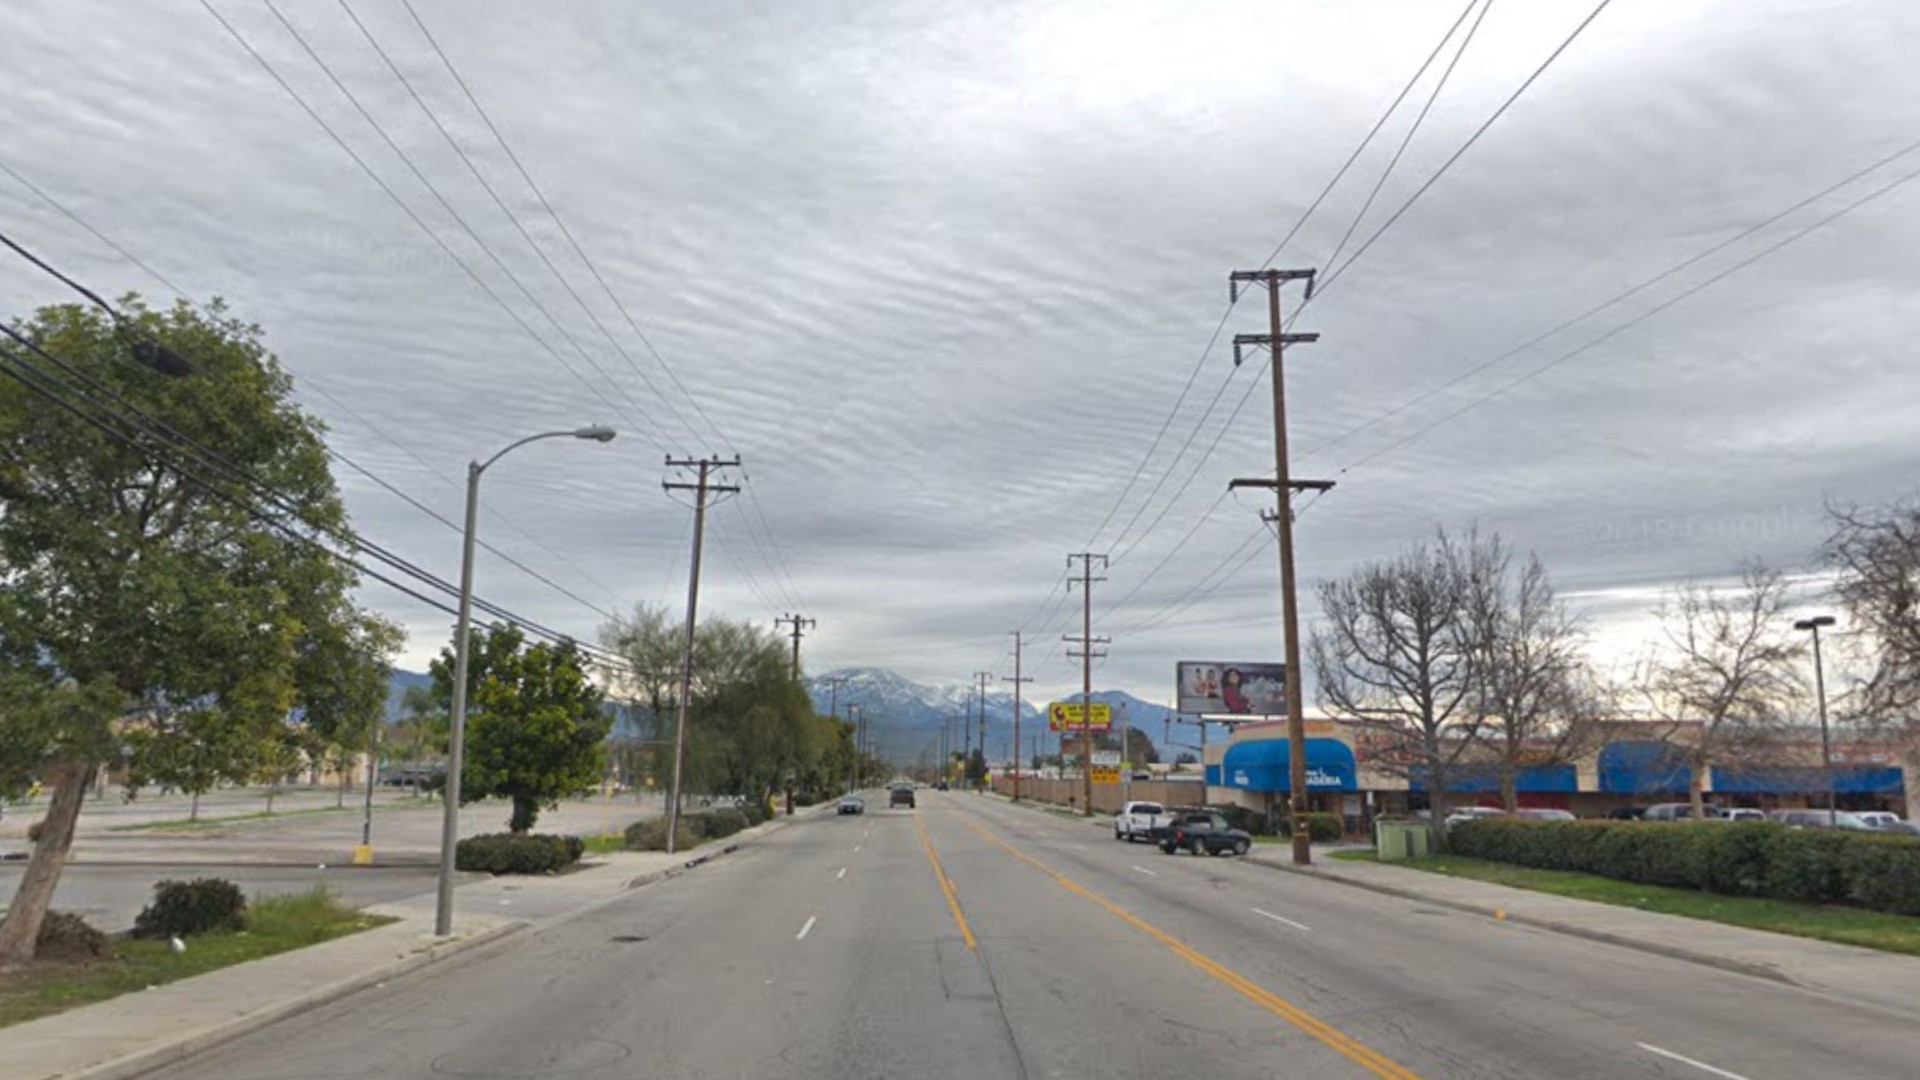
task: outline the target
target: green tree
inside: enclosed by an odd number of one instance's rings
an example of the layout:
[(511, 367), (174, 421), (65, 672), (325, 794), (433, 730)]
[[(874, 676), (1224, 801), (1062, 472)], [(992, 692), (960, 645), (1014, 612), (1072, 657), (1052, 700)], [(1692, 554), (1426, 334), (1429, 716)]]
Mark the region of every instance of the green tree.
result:
[[(528, 644), (517, 627), (498, 625), (473, 632), (469, 657), (466, 742), (463, 750), (461, 803), (494, 797), (511, 800), (510, 831), (523, 834), (533, 827), (542, 808), (554, 808), (561, 798), (586, 792), (605, 775), (605, 742), (613, 722), (600, 691), (589, 679), (585, 654), (572, 642)], [(436, 696), (450, 701), (453, 682), (454, 654), (450, 648), (431, 664)]]
[[(272, 488), (281, 498), (270, 505), (211, 465), (187, 465), (170, 436), (116, 437), (53, 406), (15, 380), (0, 383), (0, 602), (0, 773), (38, 776), (55, 793), (0, 935), (0, 969), (27, 963), (71, 845), (82, 796), (102, 763), (129, 749), (136, 774), (154, 771), (181, 748), (163, 719), (178, 708), (199, 713), (189, 726), (220, 735), (202, 739), (199, 771), (231, 775), (295, 708), (319, 704), (303, 659), (354, 617), (351, 570), (314, 545), (295, 541), (261, 518), (298, 533), (330, 532), (346, 525), (318, 422), (292, 402), (292, 381), (265, 347), (259, 328), (232, 318), (217, 301), (201, 313), (183, 304), (154, 312), (131, 296), (122, 301), (123, 322), (74, 305), (45, 308), (18, 326), (21, 333), (98, 387), (97, 398), (117, 397)], [(189, 360), (191, 373), (172, 378), (134, 362), (135, 347), (155, 342)]]

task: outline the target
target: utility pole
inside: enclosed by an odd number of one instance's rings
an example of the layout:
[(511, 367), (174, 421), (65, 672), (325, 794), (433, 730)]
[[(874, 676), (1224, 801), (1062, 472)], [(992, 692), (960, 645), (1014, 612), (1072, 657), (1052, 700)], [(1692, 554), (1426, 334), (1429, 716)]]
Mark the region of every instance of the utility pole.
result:
[(710, 495), (738, 493), (739, 486), (713, 483), (714, 474), (724, 468), (738, 468), (740, 461), (737, 456), (729, 460), (665, 458), (667, 468), (697, 469), (697, 483), (663, 481), (663, 491), (694, 490), (696, 497), (680, 693), (678, 703), (672, 783), (669, 802), (666, 849), (669, 854), (675, 853), (682, 792), (685, 743), (693, 673), (697, 606), (705, 516)]
[[(1108, 637), (1095, 638), (1091, 633), (1091, 584), (1104, 581), (1106, 577), (1093, 577), (1093, 562), (1097, 559), (1103, 569), (1108, 565), (1108, 556), (1087, 552), (1067, 555), (1069, 571), (1076, 559), (1081, 562), (1082, 572), (1079, 581), (1083, 597), (1083, 634), (1076, 638), (1068, 634), (1062, 639), (1069, 642), (1079, 641), (1081, 647), (1078, 654), (1069, 649), (1069, 658), (1081, 658), (1083, 679), (1082, 710), (1084, 815), (1093, 816), (1091, 773), (1093, 746), (1091, 720), (1092, 713), (1091, 690), (1091, 664), (1096, 655), (1094, 645), (1111, 643)], [(1069, 590), (1076, 582), (1070, 578), (1068, 584)]]
[(1016, 804), (1020, 799), (1021, 749), (1020, 731), (1021, 723), (1021, 684), (1032, 681), (1032, 677), (1023, 677), (1021, 671), (1023, 646), (1021, 631), (1013, 631), (1014, 641), (1015, 674), (1010, 677), (1003, 677), (1003, 681), (1012, 682), (1013, 688), (1012, 799)]
[(962, 736), (963, 752), (961, 758), (960, 780), (962, 788), (967, 784), (967, 767), (971, 760), (972, 740), (972, 702), (973, 690), (969, 685), (965, 715), (959, 720)]
[(849, 709), (850, 715), (855, 725), (855, 788), (864, 790), (866, 778), (866, 731), (861, 705), (850, 705)]
[(816, 621), (799, 615), (788, 614), (775, 619), (776, 627), (790, 624), (792, 628), (790, 634), (793, 643), (791, 669), (793, 680), (798, 681), (800, 677), (800, 647), (803, 631), (817, 626)]
[(992, 672), (975, 672), (979, 688), (980, 713), (979, 718), (979, 743), (982, 760), (982, 773), (976, 791), (983, 791), (985, 787), (986, 771), (987, 683), (993, 677)]
[(830, 689), (830, 715), (838, 720), (838, 699), (840, 686), (848, 680), (848, 676), (827, 676), (823, 681), (828, 682)]
[(1311, 863), (1310, 837), (1304, 820), (1307, 806), (1304, 721), (1292, 524), (1291, 493), (1295, 488), (1290, 475), (1283, 354), (1286, 346), (1318, 341), (1318, 333), (1284, 333), (1279, 294), (1285, 282), (1304, 279), (1306, 299), (1311, 300), (1316, 270), (1270, 270), (1230, 272), (1230, 300), (1237, 302), (1241, 284), (1259, 284), (1267, 289), (1270, 331), (1267, 335), (1236, 335), (1234, 340), (1235, 366), (1241, 362), (1243, 345), (1267, 345), (1270, 354), (1275, 448), (1276, 531), (1279, 551), (1290, 762), (1289, 803), (1293, 863), (1304, 866)]

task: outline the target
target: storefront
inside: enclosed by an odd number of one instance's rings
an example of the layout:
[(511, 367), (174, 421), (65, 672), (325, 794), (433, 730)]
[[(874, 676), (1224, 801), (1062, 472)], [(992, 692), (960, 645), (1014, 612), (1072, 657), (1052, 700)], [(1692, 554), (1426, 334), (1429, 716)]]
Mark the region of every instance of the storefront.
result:
[[(1574, 764), (1563, 764), (1523, 766), (1516, 770), (1515, 787), (1518, 805), (1527, 808), (1572, 809), (1574, 796), (1578, 791), (1578, 770)], [(1499, 768), (1477, 763), (1473, 765), (1458, 766), (1448, 775), (1449, 805), (1502, 805), (1502, 778)], [(1410, 778), (1410, 787), (1416, 805), (1430, 805), (1429, 788), (1424, 769), (1416, 768)]]

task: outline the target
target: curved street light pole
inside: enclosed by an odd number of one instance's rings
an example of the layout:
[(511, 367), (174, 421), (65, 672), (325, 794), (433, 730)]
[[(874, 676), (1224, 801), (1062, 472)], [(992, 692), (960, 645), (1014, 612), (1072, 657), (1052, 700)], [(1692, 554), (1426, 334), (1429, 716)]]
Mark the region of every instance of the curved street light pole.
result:
[(575, 429), (540, 433), (513, 442), (482, 462), (470, 462), (468, 469), (461, 570), (455, 644), (455, 656), (446, 775), (443, 791), (443, 824), (436, 901), (435, 936), (449, 936), (452, 928), (452, 895), (459, 822), (461, 772), (469, 657), (473, 569), (479, 484), (482, 474), (505, 454), (532, 441), (566, 436), (606, 443), (616, 436), (614, 429), (598, 425)]

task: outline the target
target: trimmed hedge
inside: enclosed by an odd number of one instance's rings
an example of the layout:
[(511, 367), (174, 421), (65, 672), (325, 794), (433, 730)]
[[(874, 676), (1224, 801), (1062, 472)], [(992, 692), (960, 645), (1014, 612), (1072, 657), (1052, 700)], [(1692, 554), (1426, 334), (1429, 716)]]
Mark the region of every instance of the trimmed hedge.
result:
[(62, 911), (48, 911), (37, 935), (36, 959), (59, 961), (82, 961), (97, 958), (104, 952), (107, 942), (107, 935), (89, 924), (79, 915)]
[(1622, 821), (1547, 822), (1490, 818), (1461, 823), (1449, 834), (1449, 846), (1455, 854), (1544, 869), (1584, 872), (1626, 881), (1691, 888), (1709, 892), (1819, 903), (1848, 903), (1899, 914), (1920, 915), (1920, 839), (1857, 832), (1791, 829), (1770, 823), (1746, 822), (1659, 823)]
[[(666, 851), (667, 819), (663, 816), (631, 824), (625, 832), (627, 849), (639, 851)], [(676, 840), (676, 851), (684, 851), (698, 845), (704, 837), (692, 820), (693, 814), (681, 814)]]
[[(1328, 812), (1310, 812), (1305, 815), (1308, 827), (1310, 840), (1314, 842), (1338, 842), (1344, 835), (1344, 821), (1340, 815)], [(1283, 816), (1280, 823), (1282, 836), (1291, 836), (1291, 819)]]
[(584, 843), (579, 837), (544, 834), (522, 834), (503, 833), (477, 836), (460, 840), (456, 847), (456, 866), (458, 870), (497, 874), (542, 874), (555, 872), (578, 861), (584, 852)]
[(182, 937), (217, 931), (238, 931), (245, 927), (246, 899), (238, 886), (224, 879), (204, 878), (186, 882), (163, 880), (154, 885), (154, 900), (136, 916), (132, 935), (137, 938)]

